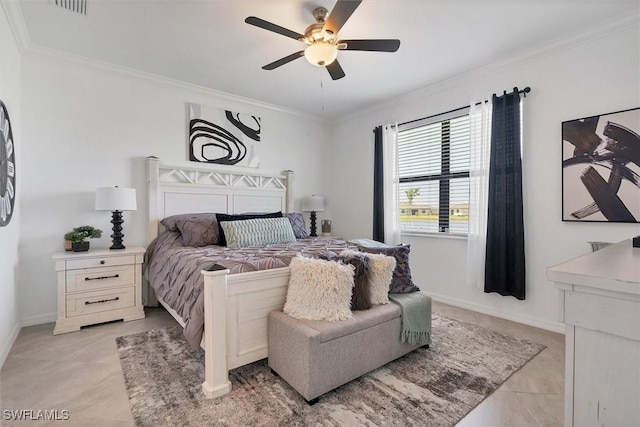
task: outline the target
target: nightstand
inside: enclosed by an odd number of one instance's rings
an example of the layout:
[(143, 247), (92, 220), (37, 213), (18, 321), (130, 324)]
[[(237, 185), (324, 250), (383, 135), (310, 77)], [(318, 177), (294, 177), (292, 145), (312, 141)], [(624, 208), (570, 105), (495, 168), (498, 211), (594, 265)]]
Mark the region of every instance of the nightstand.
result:
[(84, 252), (65, 252), (52, 255), (58, 279), (57, 301), (58, 311), (54, 335), (77, 331), (83, 326), (120, 319), (127, 321), (145, 318), (142, 302), (142, 266), (145, 249), (141, 247), (132, 247), (120, 250), (97, 249)]

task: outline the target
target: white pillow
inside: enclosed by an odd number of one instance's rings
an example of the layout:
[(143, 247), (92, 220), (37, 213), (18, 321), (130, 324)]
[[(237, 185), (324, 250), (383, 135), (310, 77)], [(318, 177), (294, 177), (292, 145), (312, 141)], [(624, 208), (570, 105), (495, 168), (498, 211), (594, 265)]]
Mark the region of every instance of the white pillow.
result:
[(396, 265), (396, 261), (395, 257), (389, 256), (382, 254), (376, 254), (360, 252), (347, 249), (340, 253), (341, 256), (351, 256), (354, 254), (364, 255), (370, 259), (370, 284), (370, 299), (372, 304), (384, 304), (388, 303), (388, 298), (389, 286), (391, 282)]
[(299, 255), (290, 262), (291, 271), (286, 301), (283, 312), (290, 316), (299, 319), (337, 321), (352, 318), (352, 313), (350, 308), (352, 291), (354, 283), (354, 267), (336, 262), (304, 257)]

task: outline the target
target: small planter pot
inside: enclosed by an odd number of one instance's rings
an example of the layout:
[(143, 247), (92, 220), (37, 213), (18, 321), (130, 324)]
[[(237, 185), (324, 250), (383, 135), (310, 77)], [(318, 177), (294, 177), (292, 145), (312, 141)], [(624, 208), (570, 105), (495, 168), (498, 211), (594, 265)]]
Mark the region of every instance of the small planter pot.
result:
[(87, 251), (89, 250), (90, 242), (86, 241), (84, 242), (76, 243), (72, 243), (72, 251), (75, 252), (80, 252)]

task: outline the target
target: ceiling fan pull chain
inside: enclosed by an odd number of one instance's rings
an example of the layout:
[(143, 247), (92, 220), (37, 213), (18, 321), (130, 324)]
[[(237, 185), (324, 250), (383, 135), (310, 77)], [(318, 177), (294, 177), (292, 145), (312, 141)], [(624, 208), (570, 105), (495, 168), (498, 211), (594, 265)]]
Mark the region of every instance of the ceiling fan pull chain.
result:
[(320, 77), (321, 97), (321, 113), (324, 113), (324, 92), (323, 77), (323, 73), (320, 73)]

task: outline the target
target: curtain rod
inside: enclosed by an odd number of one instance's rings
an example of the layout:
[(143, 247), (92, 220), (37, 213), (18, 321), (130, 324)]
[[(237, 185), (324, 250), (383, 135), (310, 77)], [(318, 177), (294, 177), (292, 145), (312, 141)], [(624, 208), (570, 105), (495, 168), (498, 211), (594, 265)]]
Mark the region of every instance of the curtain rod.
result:
[[(423, 120), (432, 118), (443, 115), (470, 108), (470, 104), (462, 107), (456, 108), (445, 112), (432, 115), (397, 124), (400, 126), (409, 124)], [(522, 93), (526, 98), (526, 94), (530, 92), (531, 88), (527, 86), (523, 89), (518, 91), (518, 93)], [(482, 102), (479, 102), (474, 105), (480, 105)], [(488, 100), (484, 100), (484, 102), (488, 102)], [(507, 91), (504, 91), (505, 96)], [(514, 92), (515, 90), (518, 88), (514, 88)]]

